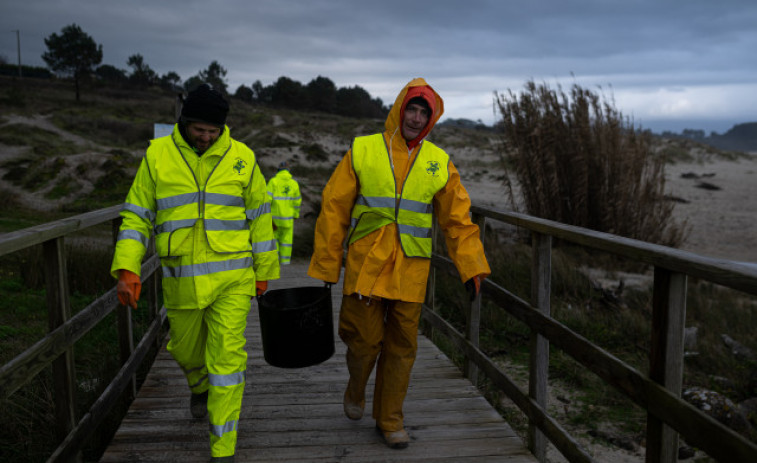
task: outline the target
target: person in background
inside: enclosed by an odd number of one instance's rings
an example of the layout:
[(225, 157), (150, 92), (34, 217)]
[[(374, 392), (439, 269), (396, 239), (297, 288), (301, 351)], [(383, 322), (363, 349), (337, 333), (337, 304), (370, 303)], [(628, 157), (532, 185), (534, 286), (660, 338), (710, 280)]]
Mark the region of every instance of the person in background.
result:
[(252, 297), (266, 292), (268, 280), (279, 278), (279, 268), (266, 183), (253, 152), (245, 145), (232, 139), (225, 123), (229, 107), (222, 95), (206, 83), (188, 93), (172, 135), (152, 140), (140, 165), (121, 212), (122, 221), (110, 273), (117, 278), (118, 301), (136, 309), (141, 287), (141, 265), (150, 237), (154, 233), (156, 251), (161, 259), (163, 295), (170, 327), (170, 339), (167, 348), (184, 372), (190, 391), (190, 414), (197, 419), (208, 417), (211, 462), (233, 462), (246, 373), (245, 330)]
[(278, 247), (280, 265), (290, 265), (292, 255), (294, 219), (299, 218), (302, 199), (298, 182), (292, 177), (287, 161), (282, 161), (279, 166), (276, 175), (269, 180), (267, 186), (267, 191), (270, 198), (274, 232)]
[(389, 447), (399, 449), (408, 447), (409, 436), (404, 427), (403, 405), (416, 355), (419, 320), (429, 272), (432, 249), (432, 222), (435, 217), (446, 239), (448, 252), (472, 298), (478, 293), (482, 280), (491, 273), (477, 229), (469, 217), (470, 199), (450, 158), (443, 150), (425, 139), (443, 113), (443, 100), (422, 77), (409, 82), (400, 92), (386, 120), (384, 132), (355, 138), (351, 148), (337, 166), (323, 191), (321, 211), (316, 223), (313, 253), (307, 275), (327, 283), (337, 283), (341, 271), (344, 246), (347, 246), (343, 291), (338, 332), (347, 347), (346, 359), (349, 377), (343, 400), (344, 412), (349, 419), (360, 420), (364, 414), (365, 390), (370, 373), (376, 368), (372, 414), (378, 430)]

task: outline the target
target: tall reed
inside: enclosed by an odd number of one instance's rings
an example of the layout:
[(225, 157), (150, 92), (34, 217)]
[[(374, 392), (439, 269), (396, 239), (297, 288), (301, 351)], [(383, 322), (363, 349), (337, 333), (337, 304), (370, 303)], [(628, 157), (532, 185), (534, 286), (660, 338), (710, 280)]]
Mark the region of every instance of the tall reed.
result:
[[(685, 237), (685, 224), (675, 223), (672, 218), (674, 203), (665, 200), (665, 160), (650, 149), (650, 132), (638, 129), (615, 108), (612, 102), (575, 84), (567, 95), (559, 86), (557, 90), (528, 81), (522, 94), (496, 94), (496, 105), (503, 118), (505, 180), (513, 207), (517, 210), (522, 206), (528, 214), (569, 224), (669, 246), (679, 245)], [(517, 181), (522, 198), (515, 198), (513, 186)]]

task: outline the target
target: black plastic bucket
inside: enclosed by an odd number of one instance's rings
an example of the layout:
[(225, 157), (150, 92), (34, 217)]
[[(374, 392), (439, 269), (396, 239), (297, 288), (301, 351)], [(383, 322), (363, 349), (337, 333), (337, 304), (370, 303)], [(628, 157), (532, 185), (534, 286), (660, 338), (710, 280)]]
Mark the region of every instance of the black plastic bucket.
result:
[(258, 298), (263, 349), (266, 362), (273, 366), (287, 368), (297, 368), (310, 366), (323, 362), (334, 354), (334, 343), (331, 292), (330, 287), (322, 287), (300, 287), (280, 289), (268, 291)]

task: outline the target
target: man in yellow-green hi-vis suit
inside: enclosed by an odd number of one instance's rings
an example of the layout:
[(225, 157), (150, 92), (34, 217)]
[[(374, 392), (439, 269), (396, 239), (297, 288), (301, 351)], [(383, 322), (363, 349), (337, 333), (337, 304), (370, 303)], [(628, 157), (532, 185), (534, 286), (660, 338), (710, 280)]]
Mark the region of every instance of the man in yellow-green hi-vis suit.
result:
[(172, 134), (152, 140), (140, 165), (121, 212), (122, 220), (110, 273), (118, 279), (118, 296), (121, 303), (136, 309), (141, 287), (140, 269), (150, 236), (154, 233), (156, 250), (161, 259), (163, 295), (170, 325), (170, 340), (167, 348), (183, 371), (191, 391), (190, 412), (195, 419), (208, 418), (211, 462), (233, 462), (246, 375), (245, 329), (252, 298), (266, 291), (268, 280), (279, 278), (279, 268), (266, 183), (252, 150), (232, 138), (225, 123), (229, 107), (222, 95), (207, 84), (203, 84), (188, 94)]
[(268, 181), (267, 190), (271, 200), (271, 206), (275, 237), (278, 245), (279, 259), (281, 265), (288, 265), (291, 261), (293, 242), (293, 234), (294, 219), (299, 218), (302, 199), (298, 182), (292, 176), (288, 168), (288, 163), (285, 161), (280, 163), (277, 174)]

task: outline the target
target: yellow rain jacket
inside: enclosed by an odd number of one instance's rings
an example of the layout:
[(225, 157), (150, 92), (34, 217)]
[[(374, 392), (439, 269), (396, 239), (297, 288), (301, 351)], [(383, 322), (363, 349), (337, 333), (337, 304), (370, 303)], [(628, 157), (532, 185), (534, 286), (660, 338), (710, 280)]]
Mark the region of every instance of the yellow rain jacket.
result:
[(245, 145), (231, 138), (227, 126), (215, 143), (199, 157), (184, 140), (176, 125), (171, 136), (153, 139), (139, 168), (121, 213), (123, 220), (116, 246), (111, 272), (116, 279), (118, 269), (130, 270), (138, 275), (149, 238), (154, 232), (163, 272), (164, 303), (168, 309), (194, 309), (207, 307), (221, 294), (255, 296), (255, 280), (270, 280), (279, 278), (278, 260), (271, 219), (270, 201), (266, 192), (266, 182), (257, 165), (254, 153)]
[[(373, 298), (377, 297), (408, 302), (423, 302), (431, 260), (424, 257), (408, 257), (403, 250), (395, 218), (394, 222), (387, 220), (386, 224), (349, 244), (345, 266), (344, 294), (356, 294)], [(350, 230), (352, 211), (362, 190), (354, 166), (353, 149), (350, 149), (334, 171), (323, 192), (321, 212), (317, 220), (315, 232), (314, 251), (308, 271), (308, 276), (332, 283), (338, 281), (342, 265), (343, 245)], [(450, 159), (446, 168), (447, 181), (433, 197), (433, 212), (445, 237), (449, 256), (454, 261), (463, 282), (477, 275), (488, 276), (491, 272), (480, 240), (478, 226), (472, 223), (469, 216), (470, 199), (460, 180), (460, 175)], [(418, 153), (424, 151), (424, 141), (410, 153), (401, 132), (400, 110), (409, 88), (416, 86), (428, 86), (424, 79), (418, 78), (408, 83), (398, 96), (387, 118), (382, 136), (385, 143), (384, 152), (376, 155), (390, 156), (397, 198), (402, 197), (411, 166), (420, 166), (415, 161)], [(437, 111), (430, 118), (428, 127), (432, 129), (443, 113), (443, 100), (434, 90)]]
[(267, 189), (271, 202), (271, 210), (274, 224), (278, 227), (292, 228), (294, 219), (299, 218), (302, 199), (298, 182), (294, 180), (290, 172), (286, 169), (282, 169), (277, 172), (275, 176), (268, 181)]

